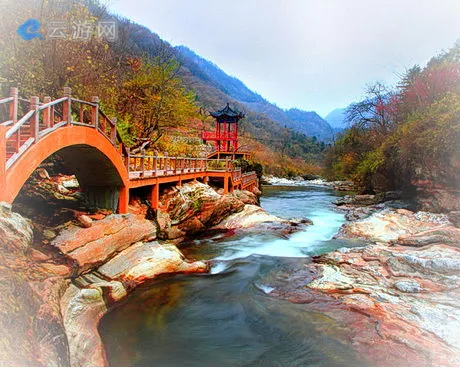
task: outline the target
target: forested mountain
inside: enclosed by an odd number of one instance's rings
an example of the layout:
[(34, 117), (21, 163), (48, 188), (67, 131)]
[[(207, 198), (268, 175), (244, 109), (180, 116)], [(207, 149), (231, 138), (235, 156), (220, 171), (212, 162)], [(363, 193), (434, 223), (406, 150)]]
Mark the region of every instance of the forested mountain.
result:
[(332, 130), (328, 123), (315, 112), (309, 112), (296, 109), (284, 110), (269, 102), (262, 97), (245, 86), (241, 81), (234, 77), (228, 75), (213, 63), (201, 57), (185, 46), (179, 46), (175, 48), (178, 53), (178, 57), (182, 64), (190, 73), (193, 77), (195, 89), (202, 90), (197, 84), (210, 85), (221, 92), (228, 97), (244, 106), (246, 111), (249, 109), (256, 113), (262, 113), (275, 122), (296, 132), (304, 134), (311, 137), (315, 137), (319, 140), (329, 142), (332, 138)]
[(323, 119), (314, 111), (305, 111), (293, 108), (286, 111), (286, 115), (295, 123), (293, 124), (285, 123), (290, 128), (299, 131), (302, 133), (312, 136), (316, 136), (320, 140), (330, 140), (332, 136), (332, 130), (329, 124)]
[[(61, 96), (64, 86), (71, 87), (73, 96), (82, 99), (89, 99), (97, 94), (106, 113), (117, 118), (118, 128), (126, 145), (135, 150), (142, 147), (175, 155), (201, 155), (205, 149), (200, 138), (203, 130), (212, 127), (213, 120), (207, 112), (222, 108), (227, 102), (246, 115), (241, 124), (241, 148), (255, 152), (255, 159), (264, 165), (268, 173), (280, 175), (296, 175), (304, 173), (318, 173), (325, 144), (330, 138), (330, 126), (314, 113), (285, 111), (270, 103), (249, 89), (239, 80), (226, 74), (217, 66), (184, 47), (173, 47), (147, 28), (121, 16), (112, 14), (96, 0), (76, 0), (44, 2), (37, 0), (7, 0), (5, 11), (19, 16), (9, 18), (0, 25), (1, 36), (0, 47), (6, 52), (0, 53), (0, 93), (6, 96), (10, 87), (19, 87), (22, 96), (51, 96), (55, 98)], [(66, 35), (60, 39), (52, 38), (34, 39), (29, 42), (22, 41), (16, 32), (21, 19), (62, 19), (66, 28)], [(95, 24), (99, 21), (117, 21), (117, 40), (108, 41), (94, 34), (78, 42), (73, 39), (72, 25), (76, 20)]]
[(342, 131), (347, 128), (346, 116), (346, 112), (347, 108), (337, 108), (330, 112), (325, 118), (325, 119), (329, 124), (334, 131), (334, 132), (338, 132)]
[(178, 46), (174, 48), (176, 49), (178, 58), (189, 71), (203, 82), (210, 84), (232, 98), (241, 102), (264, 102), (265, 100), (261, 96), (247, 88), (241, 81), (234, 77), (228, 75), (215, 64), (202, 58), (191, 50), (184, 46)]

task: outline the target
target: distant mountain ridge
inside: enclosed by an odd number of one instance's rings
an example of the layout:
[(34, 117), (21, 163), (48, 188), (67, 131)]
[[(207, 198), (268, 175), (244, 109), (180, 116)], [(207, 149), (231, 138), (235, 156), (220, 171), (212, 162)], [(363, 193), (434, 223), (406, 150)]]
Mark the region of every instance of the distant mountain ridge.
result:
[(347, 128), (346, 113), (347, 108), (336, 108), (328, 114), (325, 118), (325, 119), (329, 124), (335, 132), (340, 132)]
[(199, 81), (203, 83), (209, 84), (231, 99), (254, 112), (264, 114), (275, 122), (296, 132), (304, 134), (311, 137), (316, 137), (318, 140), (328, 142), (333, 138), (333, 130), (326, 120), (322, 119), (316, 112), (312, 111), (309, 112), (294, 108), (295, 109), (284, 110), (266, 100), (258, 94), (252, 91), (238, 79), (227, 74), (215, 64), (203, 58), (185, 46), (175, 46), (178, 58), (184, 67), (188, 70), (195, 82), (194, 89)]

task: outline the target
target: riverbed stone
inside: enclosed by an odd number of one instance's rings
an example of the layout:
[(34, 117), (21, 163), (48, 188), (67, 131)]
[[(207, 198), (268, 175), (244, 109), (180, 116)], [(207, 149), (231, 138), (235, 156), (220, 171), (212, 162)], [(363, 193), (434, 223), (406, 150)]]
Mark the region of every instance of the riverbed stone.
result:
[(260, 207), (255, 205), (245, 205), (242, 211), (229, 216), (219, 223), (211, 228), (214, 230), (236, 230), (240, 229), (249, 231), (264, 232), (266, 231), (284, 236), (288, 236), (293, 233), (299, 231), (312, 224), (311, 220), (303, 218), (299, 219), (283, 219), (268, 213)]
[(111, 215), (100, 221), (95, 222), (90, 228), (84, 228), (72, 226), (61, 231), (51, 244), (57, 248), (70, 258), (76, 261), (80, 272), (87, 270), (100, 264), (109, 258), (116, 252), (126, 248), (132, 244), (143, 239), (148, 238), (155, 234), (156, 230), (154, 224), (150, 221), (135, 216), (131, 214), (124, 215)]
[(96, 287), (81, 289), (71, 284), (62, 297), (60, 304), (67, 337), (69, 344), (70, 360), (71, 366), (106, 366), (108, 363), (101, 339), (98, 330), (99, 321), (107, 311), (107, 307), (104, 301), (102, 288)]
[(400, 291), (407, 293), (417, 293), (421, 291), (422, 290), (421, 286), (418, 282), (410, 280), (401, 280), (394, 283), (393, 286)]
[(108, 278), (127, 282), (131, 285), (136, 285), (162, 274), (175, 273), (196, 273), (205, 272), (209, 269), (207, 263), (202, 261), (191, 262), (186, 260), (183, 254), (178, 250), (176, 246), (169, 244), (161, 244), (157, 242), (144, 243), (139, 242), (124, 250), (99, 268), (98, 272)]
[(12, 211), (12, 208), (10, 204), (4, 202), (0, 202), (0, 243), (2, 247), (10, 250), (11, 251), (16, 251), (20, 250), (24, 252), (29, 248), (33, 238), (33, 232), (31, 222), (20, 215)]
[[(307, 263), (288, 278), (296, 282), (274, 283), (276, 288), (270, 295), (298, 303), (305, 303), (306, 308), (322, 312), (346, 325), (349, 330), (348, 338), (359, 355), (370, 357), (370, 365), (460, 365), (460, 310), (457, 301), (460, 296), (460, 253), (457, 248), (460, 243), (460, 233), (443, 215), (405, 210), (388, 210), (366, 219), (347, 224), (353, 231), (354, 236), (372, 240), (365, 247), (344, 248), (313, 258), (313, 263)], [(297, 275), (304, 275), (305, 282), (301, 284)]]
[(415, 213), (406, 209), (399, 209), (395, 210), (389, 209), (385, 209), (372, 214), (363, 219), (349, 223), (343, 225), (336, 237), (339, 238), (359, 238), (374, 241), (386, 242), (395, 240), (404, 235), (408, 234), (412, 234), (430, 229), (439, 225), (448, 223), (446, 215), (430, 214), (422, 212)]
[[(211, 187), (198, 181), (194, 181), (178, 187), (174, 187), (168, 190), (161, 196), (160, 201), (161, 205), (157, 212), (157, 220), (160, 230), (159, 235), (161, 239), (175, 239), (182, 238), (187, 235), (192, 235), (202, 231), (211, 226), (218, 223), (231, 214), (241, 211), (244, 207), (244, 203), (233, 193), (222, 195), (217, 192)], [(255, 195), (249, 192), (245, 193), (238, 193), (249, 201), (254, 201)]]

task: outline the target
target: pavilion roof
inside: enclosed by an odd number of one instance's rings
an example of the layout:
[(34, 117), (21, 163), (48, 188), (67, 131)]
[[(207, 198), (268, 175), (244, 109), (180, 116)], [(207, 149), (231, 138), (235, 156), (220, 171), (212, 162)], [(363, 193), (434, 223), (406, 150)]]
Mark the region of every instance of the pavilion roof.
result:
[(229, 103), (227, 103), (226, 107), (220, 110), (214, 112), (210, 112), (211, 116), (215, 118), (220, 118), (227, 117), (239, 120), (240, 119), (244, 118), (244, 114), (238, 111), (234, 110), (230, 108)]

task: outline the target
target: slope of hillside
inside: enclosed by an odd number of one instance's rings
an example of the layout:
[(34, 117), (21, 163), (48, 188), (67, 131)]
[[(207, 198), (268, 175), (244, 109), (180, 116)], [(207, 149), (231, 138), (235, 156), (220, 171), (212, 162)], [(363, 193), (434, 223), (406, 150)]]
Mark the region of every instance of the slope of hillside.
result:
[(286, 115), (296, 124), (287, 126), (290, 128), (299, 131), (303, 133), (312, 136), (316, 136), (320, 140), (325, 140), (327, 141), (331, 139), (333, 133), (330, 125), (315, 112), (313, 111), (305, 111), (297, 109), (291, 109), (286, 111)]
[(329, 124), (335, 132), (339, 132), (345, 129), (346, 129), (347, 125), (346, 118), (346, 112), (347, 108), (337, 108), (330, 112), (325, 118), (325, 119)]
[[(193, 79), (194, 83), (193, 88), (204, 89), (196, 86), (200, 84), (210, 84), (215, 89), (227, 96), (227, 99), (238, 103), (243, 106), (246, 111), (249, 109), (256, 113), (262, 113), (275, 122), (296, 132), (304, 134), (311, 137), (315, 137), (319, 140), (329, 142), (332, 138), (332, 130), (327, 122), (314, 112), (308, 112), (297, 109), (284, 110), (269, 102), (258, 94), (252, 91), (236, 78), (228, 75), (213, 63), (201, 57), (185, 46), (175, 47), (177, 55), (183, 66), (190, 74), (189, 78)], [(202, 97), (199, 92), (199, 97)]]
[(241, 81), (234, 77), (228, 75), (215, 64), (202, 58), (191, 50), (184, 46), (178, 46), (174, 48), (177, 52), (177, 55), (185, 67), (196, 77), (204, 82), (211, 84), (222, 92), (236, 100), (242, 102), (262, 102), (266, 101), (262, 97), (245, 86)]

